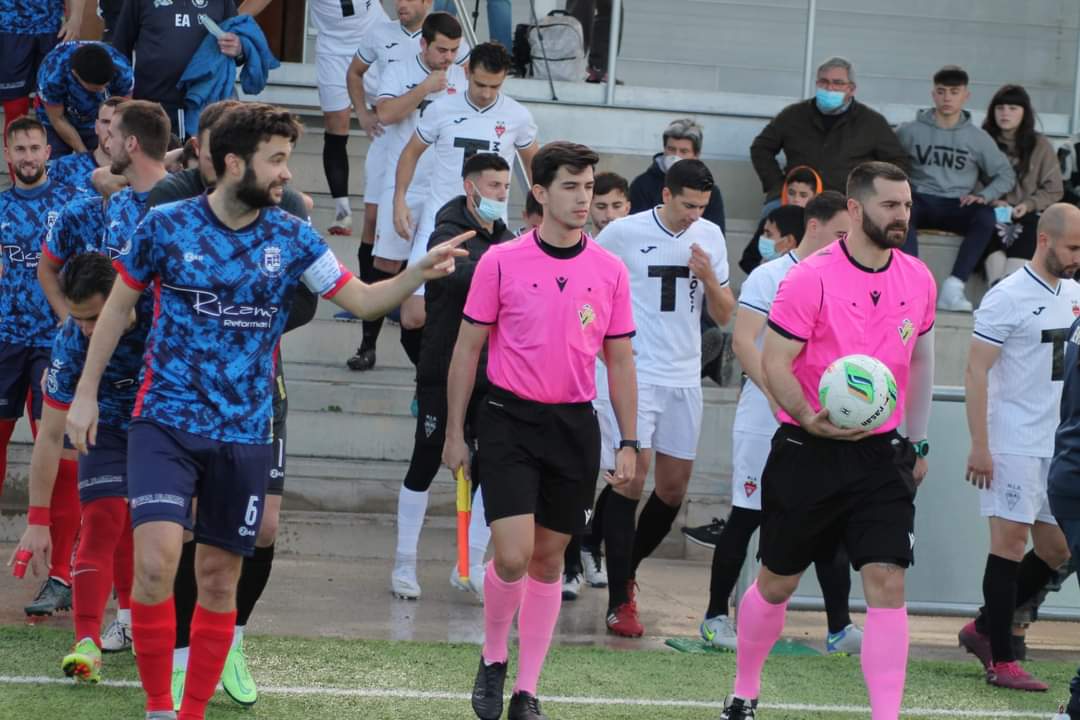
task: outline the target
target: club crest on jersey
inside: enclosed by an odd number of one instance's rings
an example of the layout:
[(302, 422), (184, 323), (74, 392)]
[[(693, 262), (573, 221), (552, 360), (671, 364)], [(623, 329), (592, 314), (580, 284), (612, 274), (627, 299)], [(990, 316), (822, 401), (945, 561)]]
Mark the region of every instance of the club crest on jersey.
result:
[(1076, 301), (1072, 301), (1072, 312), (1075, 317), (1080, 317), (1080, 304)]
[(448, 95), (452, 95), (456, 94), (457, 91), (455, 86), (453, 85), (448, 85), (446, 92)]
[(282, 270), (282, 260), (280, 247), (275, 246), (271, 246), (264, 249), (260, 270), (267, 276), (274, 277), (280, 274)]
[(498, 121), (495, 126), (494, 131), (497, 137), (501, 139), (506, 130), (506, 124), (502, 121)]
[(580, 324), (583, 330), (590, 324), (595, 321), (595, 313), (593, 307), (589, 304), (584, 304), (578, 312)]
[(744, 482), (743, 489), (744, 487), (744, 492), (747, 498), (751, 497), (756, 491), (758, 486), (754, 478), (749, 478)]
[(51, 228), (54, 224), (58, 218), (60, 213), (59, 211), (49, 211), (46, 218), (47, 228)]
[(207, 7), (209, 3), (209, 0), (192, 0), (193, 6), (197, 9), (203, 9)]
[(914, 334), (914, 326), (910, 319), (905, 318), (902, 324), (898, 329), (898, 330), (902, 344), (906, 345)]

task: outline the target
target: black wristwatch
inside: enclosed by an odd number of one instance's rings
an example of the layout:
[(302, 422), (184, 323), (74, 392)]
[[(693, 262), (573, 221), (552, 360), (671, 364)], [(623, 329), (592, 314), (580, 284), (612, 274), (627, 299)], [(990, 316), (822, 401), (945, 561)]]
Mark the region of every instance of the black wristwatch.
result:
[(920, 458), (924, 458), (928, 457), (930, 450), (928, 440), (924, 440), (912, 443), (916, 456)]
[(624, 439), (619, 442), (618, 449), (620, 450), (624, 448), (629, 448), (634, 449), (635, 453), (639, 453), (641, 448), (640, 441), (636, 440), (630, 440)]

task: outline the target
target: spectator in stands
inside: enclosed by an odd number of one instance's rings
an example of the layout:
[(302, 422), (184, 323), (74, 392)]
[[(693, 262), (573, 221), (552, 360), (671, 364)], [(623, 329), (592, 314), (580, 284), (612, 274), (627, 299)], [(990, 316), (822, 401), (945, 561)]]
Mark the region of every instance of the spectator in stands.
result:
[[(918, 254), (917, 230), (929, 228), (958, 233), (964, 237), (950, 275), (941, 286), (938, 298), (938, 309), (970, 313), (974, 307), (964, 294), (964, 284), (983, 256), (994, 230), (995, 216), (991, 204), (1015, 186), (1016, 176), (1009, 160), (986, 131), (972, 124), (970, 113), (963, 108), (970, 96), (968, 74), (959, 66), (947, 65), (934, 74), (932, 96), (935, 106), (918, 112), (916, 120), (901, 125), (896, 133), (910, 157), (913, 204), (904, 251), (914, 255)], [(980, 177), (989, 179), (983, 188), (978, 188)]]
[(39, 103), (37, 110), (38, 119), (46, 128), (52, 159), (72, 153), (85, 153), (97, 147), (98, 137), (95, 128), (99, 107), (111, 96), (128, 97), (132, 94), (134, 79), (132, 66), (120, 52), (105, 43), (89, 41), (72, 41), (58, 44), (44, 59), (39, 70), (37, 83)]
[(1015, 172), (1016, 182), (1010, 191), (992, 203), (1000, 217), (992, 235), (985, 262), (987, 278), (990, 285), (1020, 267), (1035, 254), (1037, 235), (1037, 225), (1041, 212), (1063, 198), (1063, 182), (1060, 166), (1053, 146), (1043, 134), (1036, 132), (1036, 115), (1027, 92), (1022, 86), (1008, 84), (999, 89), (992, 99), (982, 126), (1006, 155)]
[(771, 211), (763, 223), (763, 230), (758, 240), (758, 248), (761, 262), (768, 262), (797, 247), (805, 231), (804, 207), (797, 205), (784, 205)]
[[(780, 195), (780, 206), (795, 206), (804, 208), (811, 199), (823, 191), (823, 184), (820, 176), (814, 169), (807, 166), (797, 166), (789, 170), (785, 178)], [(769, 213), (767, 213), (761, 220), (752, 238), (745, 248), (739, 262), (739, 267), (748, 274), (759, 265), (762, 259), (759, 247)]]
[[(585, 82), (596, 83), (606, 82), (611, 29), (610, 29), (613, 10), (611, 0), (567, 0), (567, 11), (578, 20), (582, 27), (585, 52), (588, 58), (588, 74)], [(621, 10), (619, 46), (621, 48), (624, 11)]]
[[(513, 36), (511, 6), (511, 0), (487, 0), (486, 6), (490, 39), (501, 44), (509, 51), (513, 49)], [(433, 10), (447, 12), (457, 16), (455, 3), (451, 0), (435, 0)]]
[(845, 193), (848, 173), (860, 163), (875, 160), (886, 161), (907, 169), (909, 164), (907, 155), (883, 116), (855, 99), (856, 84), (852, 63), (843, 57), (831, 57), (818, 66), (815, 97), (788, 106), (769, 122), (752, 143), (750, 150), (752, 163), (768, 199), (762, 215), (778, 204), (786, 173), (781, 168), (776, 157), (782, 150), (789, 169), (799, 165), (806, 165), (816, 169), (826, 189)]
[[(181, 133), (186, 126), (184, 115), (184, 94), (176, 85), (208, 32), (198, 18), (203, 14), (218, 23), (238, 14), (234, 0), (201, 0), (197, 3), (163, 3), (158, 0), (125, 0), (113, 39), (113, 46), (129, 59), (136, 56), (134, 98), (159, 102), (169, 115), (172, 129)], [(226, 33), (218, 42), (218, 47), (225, 56), (240, 58), (242, 49), (239, 38), (233, 33)]]
[[(671, 122), (663, 134), (663, 151), (653, 156), (651, 164), (645, 172), (635, 178), (630, 186), (631, 213), (648, 212), (662, 203), (662, 191), (667, 170), (678, 161), (684, 159), (700, 159), (703, 142), (703, 131), (700, 125), (690, 118), (681, 118)], [(726, 233), (726, 227), (723, 202), (718, 185), (713, 190), (703, 217), (719, 226)]]

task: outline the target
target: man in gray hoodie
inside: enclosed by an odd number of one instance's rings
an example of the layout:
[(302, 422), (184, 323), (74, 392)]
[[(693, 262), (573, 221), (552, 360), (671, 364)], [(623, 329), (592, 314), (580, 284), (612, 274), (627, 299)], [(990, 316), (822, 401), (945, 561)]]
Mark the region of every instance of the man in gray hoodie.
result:
[[(963, 108), (970, 96), (967, 73), (957, 65), (944, 66), (934, 75), (932, 96), (935, 108), (919, 111), (916, 120), (900, 126), (897, 132), (898, 138), (911, 157), (911, 180), (914, 204), (903, 250), (913, 255), (918, 255), (917, 232), (918, 228), (931, 228), (958, 233), (964, 237), (951, 273), (940, 288), (938, 309), (971, 313), (972, 305), (964, 296), (964, 284), (980, 260), (992, 235), (995, 219), (992, 202), (1012, 189), (1015, 183), (1015, 174), (1006, 156), (998, 148), (989, 134), (971, 122), (970, 113)], [(980, 177), (990, 179), (976, 192)]]

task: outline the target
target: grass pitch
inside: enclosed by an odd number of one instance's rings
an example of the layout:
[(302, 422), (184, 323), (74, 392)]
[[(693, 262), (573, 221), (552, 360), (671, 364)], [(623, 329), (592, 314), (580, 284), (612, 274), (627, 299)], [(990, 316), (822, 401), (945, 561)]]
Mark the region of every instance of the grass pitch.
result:
[[(467, 699), (479, 657), (477, 646), (420, 643), (255, 636), (246, 638), (250, 667), (262, 691), (257, 705), (248, 710), (235, 705), (219, 690), (207, 715), (212, 720), (358, 718), (375, 720), (473, 718)], [(719, 717), (719, 703), (730, 688), (734, 672), (733, 655), (687, 655), (664, 650), (618, 651), (597, 648), (555, 647), (548, 659), (539, 693), (551, 720), (705, 720)], [(106, 655), (102, 686), (75, 686), (66, 682), (58, 667), (72, 640), (69, 632), (37, 627), (4, 627), (0, 629), (0, 720), (45, 720), (69, 717), (102, 719), (142, 718), (142, 691), (130, 684), (138, 679), (131, 654)], [(1053, 686), (1050, 693), (1026, 694), (987, 687), (977, 662), (964, 662), (914, 661), (909, 666), (905, 708), (917, 711), (909, 717), (998, 719), (1009, 717), (1050, 718), (1059, 700), (1066, 698), (1074, 666), (1056, 662), (1030, 662), (1026, 666)], [(869, 712), (851, 712), (835, 706), (867, 706), (857, 657), (773, 657), (764, 673), (762, 720), (869, 717)], [(65, 682), (42, 684), (13, 678), (48, 678)]]

